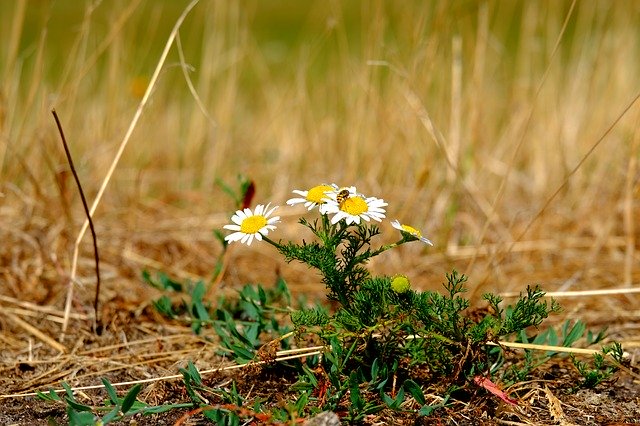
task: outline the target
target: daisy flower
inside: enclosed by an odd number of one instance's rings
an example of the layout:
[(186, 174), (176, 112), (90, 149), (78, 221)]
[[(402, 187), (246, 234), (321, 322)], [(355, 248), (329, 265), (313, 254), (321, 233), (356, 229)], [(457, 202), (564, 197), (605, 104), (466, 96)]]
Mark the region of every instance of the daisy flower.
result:
[(337, 190), (338, 186), (334, 184), (329, 185), (327, 184), (322, 184), (314, 187), (306, 191), (298, 190), (291, 191), (294, 193), (301, 196), (301, 197), (289, 199), (286, 204), (292, 206), (298, 204), (303, 204), (310, 212), (314, 207), (319, 206), (320, 213), (323, 213), (326, 195), (328, 192)]
[(234, 224), (226, 225), (223, 228), (237, 232), (235, 232), (225, 237), (225, 241), (232, 242), (238, 241), (251, 245), (254, 237), (261, 242), (263, 236), (266, 236), (268, 232), (276, 229), (275, 223), (279, 223), (279, 216), (269, 217), (278, 207), (276, 206), (270, 209), (270, 204), (264, 205), (258, 204), (253, 212), (248, 207), (243, 210), (239, 210), (233, 215), (231, 219)]
[(429, 245), (433, 246), (433, 244), (430, 240), (423, 236), (421, 232), (417, 229), (411, 226), (402, 224), (397, 220), (392, 221), (392, 226), (400, 231), (404, 236), (407, 234), (415, 240), (419, 240)]
[(326, 204), (324, 209), (324, 213), (334, 215), (330, 223), (335, 224), (344, 218), (347, 224), (360, 224), (360, 220), (370, 221), (372, 219), (379, 222), (385, 217), (385, 211), (384, 206), (388, 205), (384, 200), (373, 197), (366, 198), (365, 196), (356, 192), (355, 187), (349, 187), (327, 193), (331, 197), (325, 199)]

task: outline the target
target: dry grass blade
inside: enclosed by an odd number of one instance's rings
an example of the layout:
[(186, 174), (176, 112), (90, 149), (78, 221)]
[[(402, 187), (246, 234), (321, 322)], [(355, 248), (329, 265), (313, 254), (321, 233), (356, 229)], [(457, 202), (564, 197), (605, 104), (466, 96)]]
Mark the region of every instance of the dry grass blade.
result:
[(452, 92), (449, 147), (451, 159), (454, 163), (455, 168), (450, 168), (446, 171), (449, 184), (454, 185), (459, 176), (458, 172), (460, 169), (460, 156), (464, 149), (461, 145), (462, 101), (462, 39), (460, 35), (455, 35), (452, 40), (452, 55), (451, 78), (451, 94)]
[[(590, 290), (574, 291), (567, 291), (549, 292), (545, 293), (545, 297), (565, 298), (576, 297), (608, 296), (606, 295), (623, 295), (633, 293), (640, 293), (640, 288), (620, 288), (618, 289)], [(508, 298), (518, 297), (521, 294), (518, 292), (507, 292), (499, 294), (503, 297)]]
[[(602, 354), (601, 350), (594, 349), (578, 348), (558, 346), (518, 343), (512, 342), (500, 341), (496, 343), (487, 342), (487, 345), (496, 346), (500, 346), (518, 349), (524, 349), (540, 351), (545, 351), (567, 353), (573, 354), (588, 355)], [(616, 367), (626, 371), (625, 372), (637, 380), (640, 379), (640, 375), (621, 364), (615, 359), (612, 353), (608, 353), (605, 355), (609, 358), (609, 362), (613, 363)], [(631, 355), (627, 352), (623, 352), (623, 359), (629, 359)]]
[(542, 351), (546, 351), (578, 354), (589, 355), (597, 354), (602, 352), (601, 350), (593, 349), (578, 348), (559, 346), (532, 344), (519, 343), (515, 342), (500, 341), (496, 343), (488, 342), (487, 345), (494, 346), (500, 346), (512, 348), (533, 350)]
[(512, 426), (535, 426), (535, 423), (530, 422), (522, 423), (524, 422), (520, 422), (501, 420), (497, 420), (497, 424), (501, 425)]
[[(117, 166), (146, 105), (152, 93), (171, 47), (184, 20), (199, 0), (192, 0), (178, 19), (172, 30), (144, 95), (129, 126), (95, 198), (90, 210), (90, 217), (94, 214), (110, 181)], [(65, 320), (62, 327), (62, 331), (63, 337), (67, 328), (73, 294), (73, 286), (76, 279), (80, 243), (89, 225), (89, 220), (86, 220), (77, 236), (74, 247), (71, 270), (65, 306)]]
[[(64, 312), (50, 306), (45, 306), (37, 305), (33, 303), (22, 301), (8, 296), (0, 295), (0, 301), (1, 301), (14, 306), (19, 306), (31, 312), (38, 314), (47, 314), (59, 319), (61, 323)], [(86, 320), (88, 316), (80, 314), (74, 313), (70, 315), (72, 319)], [(12, 309), (10, 306), (8, 309)]]
[(207, 110), (203, 102), (198, 94), (190, 76), (189, 73), (190, 70), (185, 58), (180, 36), (179, 32), (176, 37), (176, 45), (179, 56), (180, 62), (180, 66), (183, 73), (184, 78), (190, 91), (199, 108), (205, 117), (215, 126), (216, 124), (215, 120), (211, 116)]
[(11, 321), (43, 342), (54, 349), (62, 353), (67, 353), (67, 348), (35, 327), (20, 318), (16, 314), (9, 313), (7, 316)]

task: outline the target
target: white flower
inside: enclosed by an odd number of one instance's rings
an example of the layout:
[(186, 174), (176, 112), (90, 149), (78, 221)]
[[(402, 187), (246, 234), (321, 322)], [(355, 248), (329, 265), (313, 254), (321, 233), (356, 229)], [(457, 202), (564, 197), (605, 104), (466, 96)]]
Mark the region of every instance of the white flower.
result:
[(314, 187), (306, 191), (298, 190), (291, 191), (294, 193), (301, 196), (303, 198), (291, 198), (285, 203), (289, 205), (303, 204), (308, 210), (312, 210), (315, 206), (319, 206), (320, 213), (324, 213), (325, 199), (327, 197), (327, 193), (335, 190), (339, 187), (334, 184), (329, 185), (327, 184), (323, 184)]
[(226, 225), (223, 228), (231, 230), (235, 232), (225, 237), (225, 241), (232, 242), (238, 241), (251, 245), (254, 237), (261, 242), (262, 236), (266, 236), (269, 231), (276, 229), (275, 223), (279, 223), (279, 216), (269, 217), (279, 207), (275, 206), (269, 210), (270, 204), (265, 205), (257, 205), (253, 213), (248, 207), (243, 210), (239, 210), (233, 215), (231, 219), (234, 224)]
[(430, 240), (423, 236), (421, 232), (417, 229), (411, 226), (402, 224), (397, 220), (392, 221), (392, 226), (397, 229), (405, 236), (407, 235), (413, 238), (413, 240), (419, 240), (429, 245), (433, 246), (433, 244)]
[(331, 223), (335, 224), (344, 218), (347, 224), (360, 224), (360, 220), (370, 221), (372, 219), (380, 222), (385, 216), (385, 211), (384, 206), (388, 205), (384, 200), (373, 197), (364, 198), (365, 196), (357, 193), (355, 187), (349, 187), (327, 193), (330, 197), (325, 199), (326, 205), (324, 210), (326, 214), (334, 214)]

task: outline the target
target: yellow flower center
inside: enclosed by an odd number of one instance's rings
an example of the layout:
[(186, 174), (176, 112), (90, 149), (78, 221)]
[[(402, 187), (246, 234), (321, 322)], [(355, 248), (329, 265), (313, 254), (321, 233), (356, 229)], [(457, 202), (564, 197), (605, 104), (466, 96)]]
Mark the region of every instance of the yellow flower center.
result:
[(264, 216), (260, 215), (254, 215), (250, 216), (243, 220), (240, 226), (240, 232), (247, 234), (254, 234), (267, 225), (267, 220)]
[(403, 225), (405, 224), (401, 225), (401, 226), (403, 230), (404, 231), (419, 238), (422, 236), (420, 231), (408, 225)]
[(410, 281), (406, 276), (402, 275), (395, 275), (392, 279), (391, 286), (392, 290), (398, 293), (404, 293), (408, 291), (411, 287)]
[(334, 188), (328, 185), (320, 185), (314, 187), (309, 190), (306, 199), (311, 202), (321, 204), (323, 203), (323, 199), (327, 197), (325, 193), (326, 192), (334, 190)]
[(342, 201), (339, 206), (341, 210), (353, 216), (358, 216), (369, 211), (368, 206), (366, 202), (362, 197), (358, 196), (353, 196)]

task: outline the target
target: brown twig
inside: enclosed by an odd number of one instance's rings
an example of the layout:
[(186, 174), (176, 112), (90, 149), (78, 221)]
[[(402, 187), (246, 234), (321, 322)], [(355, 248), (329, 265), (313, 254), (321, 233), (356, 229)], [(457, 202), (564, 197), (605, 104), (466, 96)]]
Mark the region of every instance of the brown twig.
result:
[(97, 242), (97, 238), (94, 226), (88, 204), (72, 159), (61, 124), (55, 109), (52, 109), (52, 113), (59, 131), (69, 166), (76, 182), (83, 206), (89, 225), (93, 242), (96, 279), (96, 287), (94, 303), (94, 312), (95, 312), (93, 328), (94, 332), (98, 332), (100, 328), (99, 308), (100, 280), (99, 255)]

